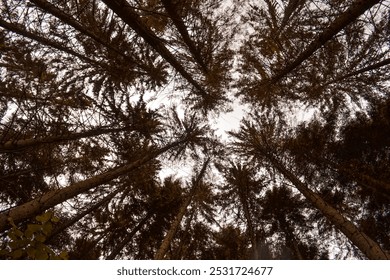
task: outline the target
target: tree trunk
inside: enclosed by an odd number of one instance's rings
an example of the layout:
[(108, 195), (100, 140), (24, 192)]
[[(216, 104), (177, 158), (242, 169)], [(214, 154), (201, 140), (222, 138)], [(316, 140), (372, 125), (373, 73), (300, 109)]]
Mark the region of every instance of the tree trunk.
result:
[(323, 200), (320, 196), (312, 191), (303, 183), (279, 161), (271, 154), (265, 150), (261, 150), (260, 153), (267, 158), (272, 165), (289, 180), (291, 181), (307, 200), (311, 202), (317, 209), (321, 211), (326, 218), (337, 228), (344, 233), (346, 237), (366, 255), (370, 259), (390, 259), (390, 255), (383, 250), (381, 248), (378, 244), (361, 231), (351, 222), (329, 204)]
[(290, 63), (275, 75), (263, 84), (272, 84), (277, 82), (300, 65), (327, 42), (332, 39), (335, 35), (345, 27), (355, 20), (373, 6), (382, 0), (356, 0), (344, 13), (339, 16), (324, 30), (320, 33), (316, 39), (309, 44), (306, 48), (295, 60)]
[(116, 256), (120, 253), (127, 244), (132, 240), (135, 235), (143, 226), (154, 214), (153, 212), (149, 212), (133, 229), (130, 233), (129, 232), (119, 245), (116, 247), (114, 249), (106, 259), (107, 260), (114, 260)]
[(331, 84), (333, 84), (341, 81), (347, 78), (361, 74), (365, 72), (366, 72), (377, 69), (390, 64), (390, 58), (389, 58), (367, 66), (360, 69), (347, 74), (335, 79), (328, 82), (323, 85), (325, 86)]
[(7, 30), (9, 30), (22, 36), (33, 40), (38, 42), (43, 45), (45, 45), (58, 50), (79, 58), (81, 60), (89, 63), (93, 65), (102, 67), (104, 68), (100, 63), (89, 58), (73, 50), (68, 48), (61, 43), (53, 41), (31, 32), (26, 30), (20, 25), (7, 22), (0, 18), (0, 26)]
[(17, 140), (10, 140), (4, 143), (0, 144), (0, 153), (8, 152), (16, 150), (34, 147), (44, 144), (56, 143), (79, 139), (89, 137), (97, 136), (110, 133), (119, 132), (132, 129), (129, 127), (124, 127), (122, 128), (97, 128), (82, 132), (77, 132), (60, 135), (44, 137), (45, 138), (33, 138)]
[(210, 159), (207, 159), (204, 164), (193, 185), (187, 197), (184, 202), (181, 206), (177, 215), (172, 223), (170, 228), (158, 250), (155, 255), (155, 260), (162, 260), (167, 252), (172, 241), (178, 229), (183, 218), (186, 213), (188, 207), (192, 200), (194, 195), (196, 194), (197, 188), (203, 176), (204, 175)]
[(111, 9), (128, 25), (141, 37), (171, 65), (184, 78), (197, 89), (199, 93), (202, 97), (206, 97), (208, 94), (198, 82), (196, 82), (191, 74), (187, 72), (183, 66), (176, 58), (167, 48), (163, 43), (162, 39), (158, 38), (156, 34), (147, 26), (143, 23), (140, 17), (134, 10), (126, 1), (120, 0), (101, 0)]
[(76, 215), (72, 218), (64, 223), (60, 224), (54, 228), (53, 232), (50, 235), (47, 239), (46, 242), (48, 242), (55, 236), (74, 224), (87, 215), (96, 210), (100, 207), (110, 202), (122, 189), (120, 188), (116, 190), (116, 191), (105, 197), (98, 202), (91, 206), (87, 209)]
[(348, 178), (354, 181), (360, 185), (371, 189), (376, 192), (380, 192), (384, 196), (389, 199), (389, 195), (386, 193), (390, 193), (390, 184), (374, 178), (364, 173), (351, 171), (351, 168), (343, 167), (343, 166), (325, 158), (319, 158), (321, 157), (306, 154), (305, 157), (313, 163), (320, 162), (324, 164), (326, 168), (330, 168), (333, 171), (343, 175)]
[(297, 260), (302, 260), (304, 259), (299, 248), (298, 243), (294, 235), (293, 229), (285, 219), (279, 221), (281, 226), (282, 231), (285, 233), (286, 241), (286, 245), (291, 249), (295, 256)]
[(78, 22), (71, 16), (65, 13), (60, 9), (59, 9), (49, 2), (44, 0), (31, 0), (36, 6), (49, 13), (53, 15), (65, 23), (71, 26), (81, 33), (91, 38), (108, 49), (123, 57), (129, 62), (136, 65), (147, 72), (151, 72), (151, 69), (149, 69), (135, 59), (124, 54), (123, 52), (116, 48), (108, 42), (97, 36)]
[(185, 245), (190, 246), (192, 240), (190, 235), (186, 235), (190, 229), (191, 223), (195, 214), (195, 211), (192, 211), (186, 221), (184, 229), (184, 237), (182, 236), (179, 243), (178, 247), (175, 250), (174, 254), (172, 254), (172, 258), (171, 259), (181, 260), (188, 250), (188, 248), (183, 249)]
[(247, 221), (248, 231), (251, 243), (252, 244), (253, 256), (254, 259), (259, 259), (258, 253), (258, 249), (256, 236), (255, 234), (251, 216), (247, 199), (247, 194), (246, 196), (243, 192), (242, 187), (248, 187), (246, 186), (239, 186), (239, 191), (238, 189), (239, 197), (239, 198), (243, 207), (244, 213), (244, 215)]
[(190, 52), (197, 63), (201, 66), (202, 70), (206, 73), (208, 72), (208, 68), (203, 59), (201, 54), (195, 45), (190, 36), (181, 16), (176, 12), (175, 5), (172, 1), (173, 0), (161, 0), (161, 1), (165, 8), (169, 16), (179, 32), (185, 44), (187, 45)]
[(64, 188), (50, 191), (43, 195), (24, 204), (9, 209), (0, 213), (0, 233), (9, 227), (8, 219), (12, 219), (16, 223), (24, 219), (33, 217), (42, 212), (69, 199), (89, 190), (102, 184), (107, 183), (116, 178), (132, 171), (152, 160), (170, 149), (175, 147), (188, 141), (186, 137), (185, 139), (174, 142), (154, 151), (152, 151), (147, 155), (138, 160), (126, 165), (112, 169), (104, 173), (77, 183), (76, 183)]

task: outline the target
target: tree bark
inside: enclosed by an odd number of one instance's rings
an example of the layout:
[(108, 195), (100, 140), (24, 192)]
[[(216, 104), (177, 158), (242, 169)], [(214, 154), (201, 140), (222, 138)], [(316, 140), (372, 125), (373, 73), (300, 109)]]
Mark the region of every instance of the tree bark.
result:
[(184, 78), (192, 85), (197, 89), (199, 93), (202, 97), (206, 97), (208, 94), (198, 82), (196, 82), (191, 74), (187, 72), (183, 66), (176, 58), (167, 48), (164, 44), (162, 40), (147, 26), (143, 23), (140, 17), (134, 10), (126, 1), (120, 0), (101, 0), (111, 9), (128, 25), (141, 37), (156, 51)]
[(266, 157), (272, 165), (276, 169), (295, 185), (295, 186), (311, 204), (321, 211), (326, 218), (337, 228), (356, 246), (370, 259), (384, 259), (382, 260), (390, 259), (390, 255), (383, 250), (381, 248), (377, 243), (361, 231), (350, 221), (324, 200), (317, 194), (312, 191), (303, 183), (277, 159), (270, 153), (265, 150), (261, 150), (260, 152), (262, 156)]
[(343, 80), (363, 73), (366, 72), (377, 69), (390, 64), (390, 58), (389, 58), (367, 66), (352, 72), (337, 78), (330, 81), (324, 84), (323, 86), (326, 86), (332, 84), (337, 83)]
[(244, 213), (244, 215), (247, 221), (248, 231), (252, 246), (253, 254), (253, 258), (255, 259), (259, 259), (258, 252), (258, 247), (255, 232), (254, 234), (254, 229), (247, 199), (249, 197), (248, 196), (244, 194), (244, 190), (241, 189), (244, 187), (248, 187), (246, 186), (238, 186), (238, 190), (239, 198), (243, 207)]
[(147, 72), (151, 72), (151, 69), (149, 69), (142, 64), (137, 61), (137, 59), (128, 56), (105, 40), (96, 35), (78, 22), (71, 16), (65, 13), (61, 10), (49, 2), (44, 0), (31, 0), (36, 6), (58, 18), (67, 24), (71, 26), (81, 33), (91, 38), (108, 49), (123, 57), (126, 60), (136, 65)]
[[(184, 237), (182, 236), (180, 239), (179, 245), (178, 246), (175, 250), (174, 254), (172, 254), (172, 258), (171, 259), (179, 260), (183, 259), (183, 258), (188, 250), (188, 248), (184, 248), (185, 245), (190, 246), (192, 240), (190, 235), (185, 235), (189, 230), (191, 225), (191, 223), (195, 214), (195, 213), (194, 209), (187, 218), (184, 229)], [(185, 238), (188, 237), (189, 236), (189, 238)]]
[(316, 39), (309, 44), (306, 48), (295, 60), (290, 63), (275, 75), (269, 79), (264, 82), (264, 84), (271, 84), (276, 83), (285, 76), (299, 66), (327, 42), (332, 39), (335, 35), (345, 27), (351, 23), (373, 6), (382, 0), (357, 0), (353, 3), (352, 3), (348, 9), (334, 20), (326, 29), (321, 32)]
[(132, 240), (135, 235), (143, 226), (154, 214), (153, 212), (149, 212), (132, 230), (131, 232), (127, 234), (125, 238), (123, 239), (121, 243), (119, 243), (117, 247), (114, 248), (114, 249), (106, 259), (109, 260), (114, 260), (116, 256), (120, 253), (127, 244)]
[(374, 178), (366, 174), (360, 172), (352, 171), (350, 169), (325, 158), (319, 158), (321, 157), (306, 154), (305, 157), (313, 163), (320, 162), (324, 164), (326, 168), (330, 168), (333, 171), (343, 175), (349, 179), (354, 181), (360, 185), (373, 190), (374, 191), (379, 192), (387, 198), (390, 196), (386, 193), (390, 193), (390, 184)]
[(74, 217), (64, 223), (61, 224), (55, 227), (53, 231), (50, 235), (46, 240), (46, 242), (50, 242), (51, 239), (55, 236), (74, 224), (87, 215), (96, 210), (105, 204), (109, 203), (122, 189), (117, 189), (116, 191), (108, 195), (102, 199), (98, 202), (91, 206), (87, 209), (74, 216)]
[(294, 235), (294, 233), (293, 229), (285, 219), (279, 220), (282, 231), (285, 233), (286, 241), (286, 245), (291, 249), (295, 256), (297, 260), (302, 260), (304, 259), (301, 253), (299, 248), (298, 243)]
[(12, 219), (16, 223), (24, 219), (31, 218), (48, 209), (69, 199), (89, 190), (102, 184), (107, 183), (116, 178), (125, 174), (129, 173), (157, 157), (170, 149), (187, 142), (187, 138), (171, 143), (161, 148), (151, 152), (140, 159), (126, 165), (112, 169), (104, 173), (74, 184), (64, 188), (50, 191), (43, 195), (26, 203), (7, 210), (0, 213), (0, 233), (9, 227), (8, 219)]
[(4, 28), (20, 35), (38, 42), (42, 44), (66, 53), (76, 57), (83, 61), (90, 63), (90, 64), (104, 68), (101, 64), (73, 50), (68, 48), (61, 43), (50, 40), (39, 35), (26, 30), (19, 25), (11, 23), (5, 21), (0, 18), (0, 26)]
[(161, 1), (165, 8), (169, 16), (179, 32), (184, 42), (187, 46), (189, 50), (196, 62), (200, 65), (202, 70), (206, 73), (208, 72), (208, 68), (206, 64), (203, 59), (201, 54), (192, 40), (188, 32), (187, 28), (180, 15), (176, 12), (175, 5), (172, 1), (173, 0), (161, 0)]
[(177, 215), (172, 223), (170, 228), (158, 250), (155, 255), (155, 260), (162, 260), (167, 252), (172, 241), (186, 212), (188, 207), (192, 200), (194, 195), (195, 195), (201, 180), (204, 175), (210, 159), (207, 159), (204, 164), (195, 181), (187, 197), (184, 202), (181, 206)]
[(42, 138), (33, 138), (17, 140), (10, 140), (4, 143), (0, 143), (0, 153), (2, 153), (16, 150), (34, 147), (44, 144), (56, 143), (79, 139), (89, 137), (97, 136), (110, 133), (119, 132), (132, 129), (130, 127), (116, 128), (102, 128), (98, 128), (92, 129), (88, 131), (71, 133), (55, 136), (50, 136)]

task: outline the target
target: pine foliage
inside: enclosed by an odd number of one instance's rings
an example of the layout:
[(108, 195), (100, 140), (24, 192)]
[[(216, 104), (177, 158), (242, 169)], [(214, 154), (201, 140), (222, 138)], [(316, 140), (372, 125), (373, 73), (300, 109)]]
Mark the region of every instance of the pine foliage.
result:
[[(386, 0), (344, 1), (322, 0), (264, 0), (260, 1), (184, 0), (0, 0), (0, 259), (361, 259), (390, 259), (390, 94), (389, 90), (390, 56), (390, 2)], [(221, 136), (220, 120), (239, 105), (245, 108), (239, 127)]]

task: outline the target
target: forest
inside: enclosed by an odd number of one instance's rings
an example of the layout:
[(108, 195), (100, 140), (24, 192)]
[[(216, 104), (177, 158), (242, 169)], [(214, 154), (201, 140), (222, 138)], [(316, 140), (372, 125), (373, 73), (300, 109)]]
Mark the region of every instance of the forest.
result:
[[(249, 259), (295, 260), (390, 259), (390, 0), (39, 0), (0, 0), (0, 259), (67, 259), (216, 260)], [(226, 129), (223, 118), (232, 126)], [(238, 121), (236, 127), (228, 116)]]

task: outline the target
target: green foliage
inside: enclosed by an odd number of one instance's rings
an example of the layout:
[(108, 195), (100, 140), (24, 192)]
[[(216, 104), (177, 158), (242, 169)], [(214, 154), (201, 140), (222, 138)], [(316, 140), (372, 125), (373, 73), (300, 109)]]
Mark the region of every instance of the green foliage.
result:
[(28, 224), (25, 230), (20, 230), (10, 218), (9, 221), (12, 227), (8, 233), (8, 241), (0, 251), (0, 256), (1, 258), (17, 260), (18, 259), (43, 260), (65, 260), (68, 258), (66, 250), (56, 254), (50, 247), (45, 244), (45, 242), (52, 232), (53, 226), (59, 222), (59, 218), (55, 216), (52, 211), (48, 211), (38, 216), (34, 219), (39, 223), (32, 223)]

